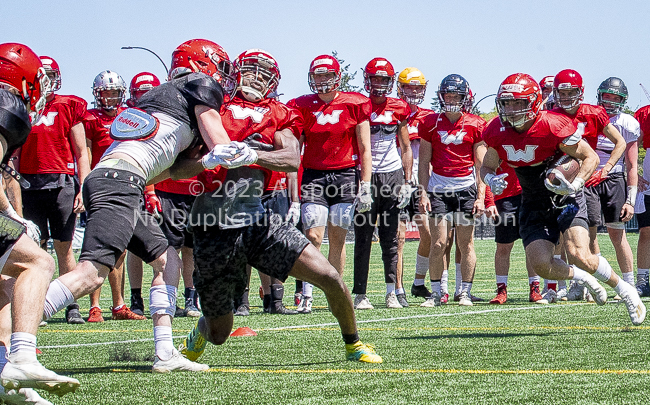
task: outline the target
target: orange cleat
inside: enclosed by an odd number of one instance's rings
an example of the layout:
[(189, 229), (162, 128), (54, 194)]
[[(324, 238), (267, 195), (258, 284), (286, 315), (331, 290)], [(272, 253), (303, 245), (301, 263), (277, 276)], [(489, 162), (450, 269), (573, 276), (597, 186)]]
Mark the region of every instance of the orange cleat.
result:
[(111, 308), (112, 314), (112, 320), (145, 320), (148, 319), (144, 316), (135, 314), (125, 305), (118, 310)]
[(104, 318), (103, 318), (101, 309), (98, 307), (92, 307), (89, 312), (89, 317), (87, 321), (87, 322), (92, 323), (97, 323), (104, 322)]
[(501, 283), (497, 285), (497, 293), (496, 297), (492, 299), (489, 303), (492, 304), (496, 304), (500, 305), (504, 304), (507, 300), (507, 288), (506, 284), (502, 283)]
[(539, 282), (536, 281), (530, 284), (529, 302), (536, 302), (542, 299), (543, 298), (540, 292), (539, 286)]

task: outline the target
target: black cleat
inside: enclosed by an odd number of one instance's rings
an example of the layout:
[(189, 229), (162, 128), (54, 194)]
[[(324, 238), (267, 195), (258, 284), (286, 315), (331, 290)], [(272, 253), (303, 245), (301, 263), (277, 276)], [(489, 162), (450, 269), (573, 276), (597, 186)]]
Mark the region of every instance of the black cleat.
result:
[(131, 304), (130, 311), (134, 313), (141, 316), (144, 316), (144, 305), (142, 297), (137, 297), (132, 295), (131, 298)]
[(406, 299), (406, 295), (404, 294), (397, 294), (397, 299), (401, 306), (404, 308), (408, 307), (409, 305)]
[(411, 294), (415, 297), (421, 297), (427, 299), (431, 297), (431, 293), (427, 288), (425, 285), (416, 286), (414, 283), (411, 288)]
[(85, 320), (81, 317), (79, 309), (79, 305), (75, 302), (67, 307), (65, 312), (67, 324), (85, 324)]

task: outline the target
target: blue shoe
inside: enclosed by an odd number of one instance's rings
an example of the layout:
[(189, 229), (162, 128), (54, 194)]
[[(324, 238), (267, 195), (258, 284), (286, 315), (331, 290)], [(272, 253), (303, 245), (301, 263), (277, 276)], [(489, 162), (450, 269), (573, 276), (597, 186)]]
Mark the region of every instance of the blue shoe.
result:
[(180, 353), (186, 357), (190, 360), (194, 362), (202, 355), (205, 350), (207, 342), (200, 332), (197, 321), (197, 323), (180, 345), (178, 349)]

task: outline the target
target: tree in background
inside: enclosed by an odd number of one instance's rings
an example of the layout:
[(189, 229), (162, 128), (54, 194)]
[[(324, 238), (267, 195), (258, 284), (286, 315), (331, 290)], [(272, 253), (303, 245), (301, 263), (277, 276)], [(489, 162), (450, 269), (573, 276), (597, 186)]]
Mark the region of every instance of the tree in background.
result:
[(339, 88), (340, 91), (353, 92), (361, 92), (361, 87), (357, 86), (351, 84), (354, 80), (356, 76), (357, 72), (349, 73), (350, 64), (344, 65), (345, 61), (338, 57), (337, 51), (332, 51), (332, 55), (336, 58), (339, 63), (341, 67), (341, 82)]

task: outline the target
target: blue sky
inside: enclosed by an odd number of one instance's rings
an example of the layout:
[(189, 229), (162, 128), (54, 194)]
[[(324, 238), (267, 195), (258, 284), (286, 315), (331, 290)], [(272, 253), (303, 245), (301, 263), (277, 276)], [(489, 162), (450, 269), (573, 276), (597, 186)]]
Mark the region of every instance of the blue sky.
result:
[[(556, 0), (544, 1), (398, 1), (217, 1), (121, 1), (70, 1), (3, 0), (3, 22), (0, 28), (2, 42), (24, 42), (37, 53), (55, 57), (62, 69), (62, 94), (75, 94), (92, 102), (91, 84), (100, 70), (111, 69), (121, 74), (127, 83), (138, 72), (148, 70), (164, 78), (164, 68), (153, 55), (141, 50), (120, 50), (122, 46), (140, 46), (152, 49), (168, 64), (174, 47), (191, 38), (207, 38), (222, 45), (233, 59), (247, 48), (262, 48), (273, 54), (279, 62), (282, 74), (279, 90), (283, 101), (308, 93), (307, 72), (310, 61), (319, 54), (337, 51), (353, 70), (360, 70), (372, 57), (387, 57), (398, 71), (411, 65), (420, 68), (428, 79), (427, 106), (442, 78), (451, 73), (461, 74), (469, 81), (478, 98), (495, 92), (500, 82), (511, 73), (526, 72), (538, 80), (566, 68), (577, 69), (585, 80), (585, 102), (596, 103), (596, 87), (609, 76), (619, 76), (627, 84), (630, 94), (628, 105), (632, 108), (649, 104), (638, 83), (643, 83), (650, 89), (650, 55), (645, 44), (650, 37), (650, 2), (646, 1)], [(494, 103), (490, 98), (480, 105), (481, 110), (489, 111)], [(354, 84), (362, 85), (361, 73)]]

